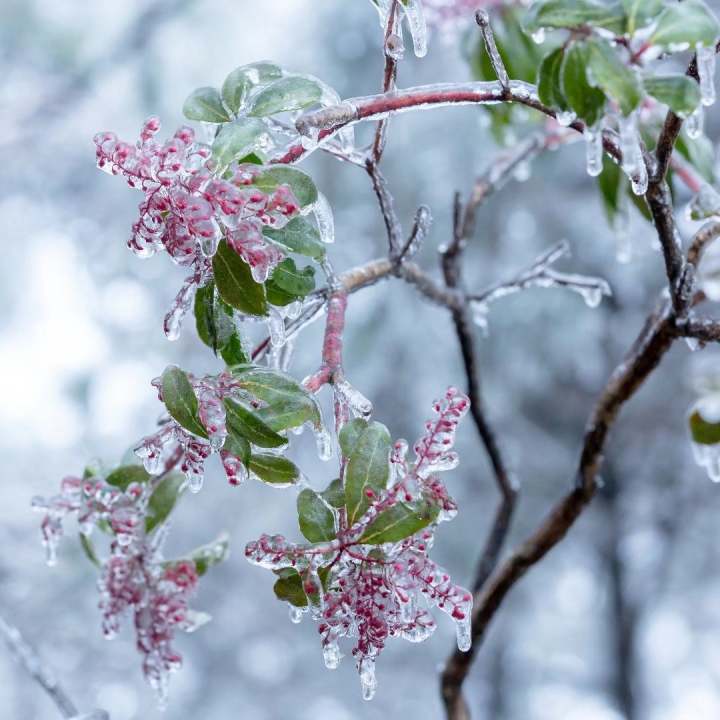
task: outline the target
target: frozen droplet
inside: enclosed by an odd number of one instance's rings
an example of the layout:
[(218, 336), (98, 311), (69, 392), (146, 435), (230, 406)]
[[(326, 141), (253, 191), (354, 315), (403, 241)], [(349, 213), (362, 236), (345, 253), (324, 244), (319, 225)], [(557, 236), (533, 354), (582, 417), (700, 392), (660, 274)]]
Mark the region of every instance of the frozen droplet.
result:
[(584, 135), (586, 143), (586, 169), (589, 176), (595, 177), (601, 174), (603, 168), (602, 157), (603, 151), (602, 128), (601, 124), (591, 128), (587, 128)]
[(703, 444), (692, 442), (691, 444), (695, 461), (697, 464), (705, 469), (711, 481), (716, 483), (720, 482), (720, 444)]
[(345, 379), (342, 378), (334, 382), (335, 391), (339, 394), (342, 400), (347, 403), (354, 415), (364, 418), (368, 418), (373, 413), (373, 406), (370, 400), (354, 387)]
[(696, 139), (700, 137), (703, 131), (704, 123), (704, 110), (702, 105), (700, 105), (688, 116), (685, 122), (688, 137), (691, 139)]
[(412, 40), (414, 52), (417, 57), (424, 57), (427, 53), (427, 26), (424, 14), (421, 0), (407, 0), (405, 7), (405, 11)]
[(276, 308), (269, 305), (267, 321), (271, 345), (275, 348), (280, 348), (286, 343), (286, 336), (284, 318)]
[(322, 648), (323, 652), (323, 657), (326, 668), (333, 670), (338, 667), (342, 656), (337, 640), (333, 638), (328, 640), (324, 643)]
[(697, 47), (696, 55), (697, 59), (697, 69), (699, 81), (701, 98), (701, 104), (707, 107), (714, 104), (716, 98), (715, 83), (716, 51), (714, 43), (705, 47), (701, 46)]
[(298, 624), (302, 621), (303, 613), (302, 608), (293, 605), (289, 605), (289, 617), (290, 621), (294, 624)]
[(329, 433), (325, 427), (321, 425), (320, 427), (313, 427), (313, 430), (316, 440), (318, 454), (320, 459), (324, 461), (329, 461), (331, 458), (333, 453), (332, 444), (332, 439)]
[(546, 33), (545, 28), (541, 27), (531, 33), (532, 40), (537, 44), (541, 44), (544, 42)]
[(204, 481), (204, 475), (196, 473), (192, 473), (188, 478), (188, 486), (189, 490), (193, 493), (198, 493), (202, 489)]
[(364, 657), (359, 664), (359, 672), (363, 699), (368, 701), (374, 698), (377, 687), (377, 682), (375, 672), (375, 663), (374, 659)]
[(466, 652), (470, 650), (472, 643), (471, 623), (469, 613), (464, 618), (456, 621), (456, 637), (458, 649), (462, 652)]
[(404, 52), (404, 46), (402, 36), (398, 33), (390, 33), (385, 42), (385, 54), (396, 61), (402, 59)]
[(318, 193), (318, 197), (313, 207), (313, 213), (316, 220), (321, 241), (328, 244), (333, 243), (335, 238), (334, 223), (334, 219), (332, 209), (327, 199), (322, 193)]
[(571, 111), (556, 111), (556, 120), (560, 125), (564, 127), (568, 127), (571, 123), (575, 121), (576, 117), (575, 113)]

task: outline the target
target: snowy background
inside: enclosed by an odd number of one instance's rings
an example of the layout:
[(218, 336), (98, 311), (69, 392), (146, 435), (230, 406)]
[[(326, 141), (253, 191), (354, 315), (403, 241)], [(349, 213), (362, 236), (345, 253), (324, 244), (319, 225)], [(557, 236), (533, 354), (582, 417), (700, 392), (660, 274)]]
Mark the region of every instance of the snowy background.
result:
[[(194, 605), (213, 614), (214, 622), (179, 641), (186, 665), (172, 680), (170, 706), (163, 716), (143, 680), (129, 628), (110, 644), (101, 638), (94, 571), (71, 538), (61, 546), (58, 566), (46, 569), (31, 497), (52, 494), (63, 474), (76, 473), (94, 456), (114, 464), (135, 440), (151, 430), (160, 408), (149, 382), (171, 361), (196, 371), (215, 367), (190, 328), (172, 345), (162, 336), (161, 319), (183, 276), (163, 255), (140, 262), (124, 247), (140, 196), (94, 168), (92, 135), (107, 128), (133, 140), (144, 117), (158, 113), (168, 133), (181, 123), (182, 100), (197, 85), (218, 85), (235, 66), (263, 58), (321, 77), (346, 97), (376, 92), (381, 76), (380, 31), (369, 2), (175, 0), (108, 2), (2, 0), (0, 31), (0, 227), (2, 234), (0, 345), (0, 613), (23, 630), (83, 710), (104, 706), (115, 720), (247, 717), (253, 720), (367, 720), (441, 717), (437, 672), (453, 643), (453, 624), (440, 617), (438, 632), (422, 646), (392, 641), (379, 662), (377, 699), (364, 704), (350, 657), (333, 673), (326, 672), (312, 623), (289, 624), (286, 607), (273, 599), (270, 574), (244, 562), (244, 543), (267, 530), (295, 533), (294, 496), (249, 483), (239, 490), (228, 487), (216, 466), (200, 495), (185, 498), (174, 522), (171, 544), (182, 552), (227, 528), (235, 554), (206, 578)], [(720, 492), (693, 463), (685, 431), (685, 412), (694, 398), (691, 379), (698, 359), (679, 344), (621, 416), (609, 446), (604, 491), (565, 542), (516, 587), (494, 623), (466, 686), (475, 717), (496, 720), (620, 720), (631, 706), (634, 720), (714, 720), (720, 716), (720, 556), (718, 538)], [(482, 209), (467, 259), (467, 282), (479, 288), (525, 267), (543, 248), (565, 237), (574, 250), (564, 269), (602, 275), (614, 288), (614, 300), (590, 310), (577, 295), (559, 290), (530, 290), (492, 306), (489, 337), (480, 341), (486, 404), (523, 491), (511, 542), (519, 541), (569, 485), (591, 401), (635, 334), (665, 279), (649, 226), (634, 218), (634, 262), (620, 266), (593, 181), (584, 173), (583, 146), (576, 144), (539, 159), (525, 183), (513, 183)], [(434, 396), (465, 379), (447, 313), (422, 301), (412, 288), (394, 280), (352, 296), (348, 318), (347, 375), (375, 404), (376, 414), (396, 436), (416, 437)], [(436, 222), (419, 261), (437, 275), (437, 247), (450, 237), (449, 210), (454, 190), (466, 191), (496, 151), (475, 107), (405, 115), (392, 121), (384, 166), (406, 228), (420, 202), (430, 205)], [(462, 509), (457, 519), (439, 531), (434, 557), (467, 584), (497, 499), (491, 476), (469, 420), (460, 433), (461, 466), (447, 480)], [(337, 241), (331, 257), (340, 270), (384, 253), (384, 232), (366, 174), (318, 153), (305, 165), (335, 210)], [(0, 718), (44, 719), (58, 716), (49, 700), (0, 646)], [(408, 54), (400, 70), (400, 85), (470, 78), (457, 44), (435, 36), (423, 62)], [(315, 325), (301, 337), (291, 371), (302, 378), (317, 365), (321, 326)], [(332, 479), (332, 466), (318, 461), (310, 437), (295, 442), (296, 457), (318, 488)]]

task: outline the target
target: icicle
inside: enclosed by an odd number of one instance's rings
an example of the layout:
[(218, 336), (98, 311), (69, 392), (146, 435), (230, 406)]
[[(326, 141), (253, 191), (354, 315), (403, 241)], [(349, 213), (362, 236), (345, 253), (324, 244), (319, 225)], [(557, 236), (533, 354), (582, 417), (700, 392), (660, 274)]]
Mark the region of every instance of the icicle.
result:
[(630, 210), (629, 199), (625, 194), (621, 194), (616, 215), (613, 219), (612, 225), (616, 240), (616, 258), (618, 262), (625, 264), (631, 261), (633, 254), (632, 241), (630, 233)]
[(195, 277), (191, 276), (184, 281), (183, 285), (174, 300), (169, 310), (164, 319), (163, 329), (168, 340), (173, 341), (177, 340), (179, 336), (183, 319), (192, 305), (197, 288)]
[(280, 348), (286, 343), (286, 336), (284, 319), (278, 310), (271, 306), (270, 305), (267, 321), (271, 345), (275, 348)]
[(720, 444), (709, 445), (692, 442), (693, 455), (696, 463), (705, 469), (711, 481), (716, 483), (720, 483)]
[(620, 148), (622, 156), (622, 169), (630, 179), (633, 192), (637, 195), (642, 195), (647, 191), (648, 181), (647, 171), (640, 146), (640, 140), (637, 125), (637, 114), (634, 112), (627, 116), (621, 116), (618, 120), (620, 139)]
[(326, 668), (333, 670), (338, 668), (342, 655), (337, 640), (333, 638), (323, 644), (323, 657)]
[(302, 608), (297, 607), (293, 605), (289, 605), (289, 617), (290, 621), (294, 624), (298, 624), (302, 621), (303, 612)]
[(703, 131), (704, 123), (704, 110), (702, 104), (701, 104), (688, 116), (685, 122), (688, 137), (691, 139), (696, 139), (700, 137)]
[(191, 492), (195, 494), (200, 492), (203, 486), (204, 480), (204, 475), (196, 473), (194, 473), (188, 477), (188, 487)]
[(364, 700), (370, 700), (374, 697), (377, 687), (377, 682), (375, 674), (375, 663), (374, 659), (365, 657), (360, 661), (359, 668), (360, 677), (362, 692), (362, 696)]
[(313, 426), (313, 430), (316, 440), (318, 454), (321, 460), (326, 461), (330, 460), (332, 456), (332, 440), (330, 435), (323, 425), (318, 426), (320, 427)]
[(706, 47), (698, 46), (696, 51), (697, 63), (697, 69), (699, 81), (702, 105), (707, 107), (713, 105), (716, 99), (715, 84), (715, 74), (716, 58), (715, 45), (713, 44)]
[(531, 37), (533, 41), (537, 44), (542, 44), (545, 39), (545, 28), (541, 27), (531, 33)]
[(602, 159), (603, 150), (602, 129), (601, 123), (592, 128), (587, 128), (585, 132), (586, 148), (586, 169), (589, 176), (595, 177), (601, 174), (603, 166)]
[(342, 378), (334, 382), (334, 389), (349, 406), (355, 416), (367, 418), (371, 416), (373, 411), (373, 407), (371, 401), (355, 388), (345, 379)]
[(466, 652), (470, 650), (472, 643), (472, 639), (470, 615), (468, 614), (462, 619), (455, 621), (456, 629), (456, 637), (458, 649), (462, 652)]
[(334, 221), (332, 209), (327, 199), (322, 193), (318, 193), (318, 197), (312, 209), (314, 215), (317, 223), (321, 241), (327, 244), (333, 243), (335, 238), (334, 225)]
[(421, 0), (409, 0), (405, 6), (405, 13), (407, 17), (409, 28), (413, 43), (413, 47), (416, 57), (424, 57), (427, 53), (427, 26), (422, 7)]

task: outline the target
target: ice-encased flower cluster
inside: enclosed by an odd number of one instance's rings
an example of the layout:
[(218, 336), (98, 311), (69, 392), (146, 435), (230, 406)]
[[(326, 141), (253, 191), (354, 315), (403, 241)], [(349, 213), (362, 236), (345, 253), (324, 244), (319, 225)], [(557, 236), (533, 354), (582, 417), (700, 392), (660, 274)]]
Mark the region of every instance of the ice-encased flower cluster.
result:
[(95, 137), (97, 166), (107, 172), (124, 177), (130, 186), (141, 190), (145, 196), (139, 207), (139, 218), (133, 226), (128, 245), (139, 257), (148, 257), (163, 248), (177, 265), (189, 267), (191, 271), (177, 295), (165, 319), (164, 328), (169, 340), (178, 338), (182, 319), (191, 306), (196, 289), (212, 277), (211, 259), (222, 236), (249, 266), (256, 281), (263, 282), (285, 255), (281, 249), (266, 240), (262, 233), (263, 226), (281, 227), (300, 212), (300, 205), (289, 187), (282, 184), (267, 193), (252, 185), (261, 169), (258, 165), (232, 163), (220, 177), (208, 146), (198, 142), (191, 127), (182, 127), (166, 142), (155, 140), (161, 125), (157, 117), (151, 117), (144, 124), (136, 144), (120, 141), (113, 132), (100, 132)]
[[(471, 642), (470, 619), (473, 598), (469, 591), (453, 583), (448, 573), (429, 558), (437, 523), (455, 517), (458, 509), (437, 473), (457, 466), (457, 455), (452, 449), (458, 424), (469, 408), (469, 398), (451, 387), (443, 399), (434, 403), (435, 417), (426, 423), (424, 435), (414, 444), (415, 461), (410, 464), (406, 458), (408, 444), (401, 440), (396, 442), (389, 459), (391, 471), (387, 489), (377, 496), (369, 491), (370, 507), (350, 528), (343, 525), (344, 511), (337, 511), (340, 529), (335, 539), (325, 543), (302, 545), (289, 542), (281, 535), (264, 535), (246, 546), (246, 557), (251, 562), (277, 572), (298, 571), (308, 603), (306, 608), (291, 605), (291, 619), (298, 621), (307, 610), (318, 624), (326, 667), (336, 668), (342, 656), (338, 642), (342, 638), (355, 638), (353, 653), (359, 671), (364, 699), (372, 698), (376, 688), (375, 663), (389, 637), (400, 637), (416, 643), (425, 640), (437, 626), (428, 608), (437, 607), (449, 615), (456, 624), (458, 647), (468, 650)], [(378, 544), (362, 544), (361, 538), (373, 521), (381, 514), (403, 503), (423, 502), (436, 510), (434, 523), (401, 541)]]
[(109, 555), (100, 565), (100, 608), (102, 612), (102, 631), (110, 639), (117, 634), (123, 617), (132, 614), (135, 628), (137, 648), (143, 657), (143, 673), (163, 703), (166, 697), (169, 675), (180, 667), (182, 658), (173, 646), (174, 632), (178, 630), (190, 632), (206, 621), (207, 616), (190, 610), (188, 603), (197, 586), (198, 577), (194, 561), (165, 562), (162, 555), (163, 529), (150, 534), (145, 530), (149, 499), (156, 484), (133, 482), (124, 490), (110, 485), (101, 477), (82, 478), (66, 477), (61, 482), (60, 493), (48, 499), (36, 498), (32, 502), (35, 509), (45, 514), (41, 527), (49, 564), (55, 563), (57, 543), (63, 534), (63, 520), (69, 515), (75, 515), (83, 535), (88, 539), (93, 530), (99, 527), (105, 530), (110, 538)]

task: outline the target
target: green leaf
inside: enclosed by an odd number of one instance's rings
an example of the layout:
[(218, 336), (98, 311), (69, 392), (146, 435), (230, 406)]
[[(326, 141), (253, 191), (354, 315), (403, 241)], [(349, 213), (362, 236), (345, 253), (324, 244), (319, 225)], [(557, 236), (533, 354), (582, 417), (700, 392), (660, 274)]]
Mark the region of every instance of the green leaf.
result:
[(255, 397), (267, 403), (268, 407), (258, 410), (256, 414), (275, 431), (299, 426), (310, 420), (317, 428), (321, 422), (320, 412), (313, 396), (292, 377), (270, 369), (249, 365), (241, 365), (231, 367), (240, 387)]
[(253, 185), (267, 194), (281, 185), (289, 186), (301, 206), (305, 207), (316, 202), (319, 194), (315, 185), (309, 176), (296, 168), (288, 167), (272, 167), (259, 174), (254, 180)]
[(544, 28), (573, 28), (587, 25), (604, 28), (616, 33), (621, 33), (625, 25), (625, 17), (622, 7), (616, 2), (608, 5), (590, 0), (546, 0), (542, 2), (537, 2), (533, 4), (524, 21), (524, 27), (529, 33)]
[(293, 484), (297, 482), (300, 476), (300, 472), (296, 465), (284, 457), (281, 457), (267, 453), (252, 454), (249, 465), (249, 469), (265, 483), (281, 486), (285, 486)]
[(248, 114), (257, 117), (265, 117), (281, 112), (299, 110), (320, 101), (323, 91), (318, 81), (309, 78), (298, 76), (287, 76), (274, 81), (259, 91), (248, 103)]
[(250, 90), (258, 84), (264, 84), (282, 77), (282, 69), (277, 65), (266, 62), (258, 62), (236, 68), (226, 78), (220, 91), (225, 104), (236, 114), (245, 101)]
[(227, 122), (231, 119), (223, 105), (220, 95), (217, 89), (210, 87), (201, 87), (192, 92), (187, 98), (183, 106), (183, 113), (189, 120), (203, 121), (213, 123), (223, 123)]
[(91, 537), (83, 533), (79, 533), (79, 539), (82, 550), (91, 563), (97, 567), (101, 567), (101, 563), (95, 550)]
[(662, 103), (669, 106), (676, 114), (685, 117), (693, 112), (700, 103), (700, 92), (698, 83), (686, 75), (672, 75), (648, 77), (644, 79), (644, 86), (647, 93)]
[(660, 15), (653, 33), (649, 40), (651, 44), (665, 47), (671, 50), (689, 47), (695, 47), (699, 44), (705, 46), (714, 45), (720, 32), (720, 25), (713, 12), (702, 0), (685, 0), (681, 2), (674, 2), (667, 6)]
[(386, 427), (380, 423), (371, 422), (357, 441), (349, 457), (345, 472), (345, 488), (347, 516), (349, 527), (358, 521), (371, 504), (371, 496), (375, 497), (386, 488), (389, 475), (389, 456), (391, 445), (390, 435)]
[(212, 149), (213, 155), (220, 166), (227, 166), (232, 162), (240, 159), (254, 151), (260, 143), (263, 136), (267, 136), (267, 129), (262, 121), (250, 118), (243, 118), (234, 122), (223, 125), (213, 142)]
[(612, 226), (619, 210), (621, 199), (621, 185), (624, 177), (618, 164), (613, 161), (606, 156), (603, 156), (603, 170), (597, 179), (604, 207), (609, 222)]
[(229, 399), (224, 399), (224, 403), (226, 411), (226, 422), (234, 431), (248, 440), (253, 444), (266, 448), (279, 447), (288, 443), (286, 438), (276, 433), (252, 411), (246, 408), (241, 404)]
[(253, 279), (249, 265), (236, 253), (228, 245), (224, 240), (219, 243), (218, 249), (212, 261), (215, 280), (219, 294), (230, 306), (250, 315), (263, 316), (267, 313), (267, 304), (264, 286)]
[(325, 490), (320, 493), (320, 495), (325, 501), (329, 505), (334, 508), (339, 509), (345, 507), (345, 492), (340, 478), (337, 478), (331, 482)]
[(595, 126), (603, 114), (605, 105), (605, 96), (599, 89), (591, 87), (587, 80), (586, 69), (589, 51), (585, 43), (576, 42), (565, 53), (565, 57), (561, 69), (562, 84), (563, 92), (572, 110), (591, 127)]
[(589, 39), (586, 43), (588, 50), (586, 72), (587, 77), (593, 76), (593, 84), (601, 88), (605, 94), (616, 102), (624, 115), (628, 115), (640, 104), (643, 95), (641, 84), (635, 71), (626, 65), (608, 43), (602, 40)]
[(568, 104), (562, 89), (561, 76), (561, 69), (564, 56), (564, 48), (560, 47), (547, 55), (543, 60), (539, 68), (537, 81), (539, 98), (544, 105), (564, 110), (568, 110)]
[(368, 421), (362, 418), (355, 418), (342, 426), (338, 439), (343, 458), (348, 458), (352, 453), (360, 438), (368, 427)]
[(712, 422), (704, 419), (698, 410), (694, 410), (689, 417), (689, 425), (692, 438), (695, 443), (706, 445), (714, 445), (720, 442), (720, 422)]
[(301, 532), (306, 539), (312, 543), (331, 541), (336, 537), (335, 516), (333, 512), (319, 495), (311, 489), (305, 489), (298, 495), (297, 502), (298, 519)]
[(276, 266), (270, 278), (274, 286), (287, 293), (299, 297), (304, 297), (315, 289), (315, 272), (313, 267), (307, 266), (301, 269), (297, 268), (292, 258), (287, 258)]
[(186, 477), (180, 473), (168, 473), (160, 482), (149, 499), (145, 524), (147, 533), (151, 533), (154, 529), (166, 521), (183, 492), (186, 485)]
[(275, 285), (270, 278), (266, 282), (266, 290), (268, 302), (272, 305), (278, 307), (282, 307), (287, 305), (300, 299), (299, 296), (293, 295), (286, 292)]
[(412, 503), (399, 503), (381, 512), (377, 516), (368, 526), (358, 542), (368, 544), (380, 544), (388, 542), (397, 542), (410, 536), (432, 523), (437, 517), (439, 510), (438, 505), (425, 501), (420, 501)]
[(195, 565), (196, 570), (199, 576), (204, 575), (208, 569), (217, 565), (226, 560), (229, 554), (229, 537), (227, 533), (221, 533), (216, 539), (189, 552), (189, 558)]
[(249, 441), (232, 427), (228, 426), (227, 429), (228, 432), (222, 449), (239, 459), (247, 468), (249, 464), (251, 455), (251, 449)]
[(622, 0), (622, 5), (624, 9), (626, 17), (626, 32), (631, 35), (638, 29), (647, 26), (660, 13), (663, 7), (662, 0)]
[(106, 483), (125, 491), (131, 483), (146, 483), (151, 477), (142, 466), (134, 464), (120, 466), (109, 473), (105, 479)]
[(324, 258), (326, 251), (325, 244), (321, 241), (319, 233), (313, 224), (303, 217), (297, 216), (288, 222), (283, 228), (277, 229), (267, 227), (263, 228), (263, 235), (284, 250), (307, 256), (317, 260)]
[(233, 365), (247, 363), (250, 359), (243, 348), (241, 339), (236, 331), (230, 338), (226, 344), (221, 348), (220, 352), (221, 356), (227, 365)]
[(197, 436), (208, 439), (207, 432), (201, 422), (199, 416), (198, 400), (186, 375), (181, 369), (175, 366), (170, 366), (162, 373), (161, 382), (163, 400), (170, 415), (185, 429)]
[(308, 600), (304, 591), (302, 581), (299, 572), (293, 568), (284, 568), (276, 573), (281, 577), (274, 584), (273, 589), (278, 599), (285, 601), (296, 607), (306, 607), (308, 604)]

